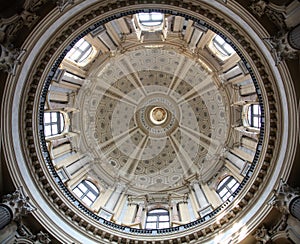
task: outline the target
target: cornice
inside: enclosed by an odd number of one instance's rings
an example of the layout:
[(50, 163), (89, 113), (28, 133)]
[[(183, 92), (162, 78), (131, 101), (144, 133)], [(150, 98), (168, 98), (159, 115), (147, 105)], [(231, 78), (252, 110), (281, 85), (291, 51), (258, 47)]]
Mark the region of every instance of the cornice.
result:
[[(75, 228), (91, 239), (105, 242), (109, 241), (128, 240), (132, 241), (137, 239), (146, 241), (150, 239), (154, 241), (169, 240), (176, 242), (177, 238), (181, 238), (182, 243), (194, 239), (203, 241), (208, 240), (226, 226), (230, 227), (234, 222), (242, 217), (266, 187), (262, 187), (271, 176), (276, 164), (276, 155), (281, 144), (280, 130), (281, 108), (280, 98), (276, 87), (277, 83), (269, 67), (270, 59), (259, 59), (263, 55), (257, 46), (238, 24), (231, 24), (227, 16), (218, 17), (216, 13), (201, 1), (188, 1), (184, 2), (172, 0), (166, 1), (106, 1), (74, 4), (65, 9), (74, 10), (73, 16), (63, 15), (62, 19), (55, 21), (62, 14), (52, 12), (38, 27), (42, 27), (49, 17), (54, 21), (46, 27), (57, 28), (61, 30), (46, 37), (42, 32), (46, 29), (41, 29), (28, 38), (24, 46), (28, 48), (26, 56), (23, 63), (17, 67), (16, 77), (8, 76), (8, 82), (16, 83), (23, 82), (22, 91), (22, 98), (19, 103), (20, 107), (20, 120), (21, 143), (25, 142), (22, 151), (24, 151), (27, 168), (47, 202), (53, 205), (56, 212)], [(266, 123), (264, 141), (259, 140), (262, 145), (261, 150), (261, 156), (255, 168), (251, 180), (251, 186), (244, 188), (235, 201), (222, 212), (223, 217), (213, 218), (199, 225), (194, 225), (173, 228), (169, 231), (160, 231), (156, 235), (125, 227), (120, 228), (115, 224), (105, 221), (98, 223), (88, 217), (89, 213), (80, 210), (68, 202), (66, 203), (67, 198), (73, 200), (71, 195), (67, 197), (62, 194), (50, 175), (42, 155), (38, 135), (41, 125), (38, 125), (38, 116), (37, 112), (40, 105), (40, 94), (44, 85), (41, 81), (46, 80), (53, 64), (63, 50), (71, 41), (96, 20), (104, 19), (116, 13), (146, 8), (165, 9), (198, 17), (215, 26), (213, 19), (219, 23), (218, 28), (232, 39), (251, 65), (252, 69), (252, 76), (257, 78), (264, 103)], [(10, 163), (9, 169), (16, 186), (24, 183), (20, 170), (16, 175), (14, 168), (19, 169), (18, 159), (13, 157), (15, 153), (7, 144), (5, 153)], [(11, 83), (7, 89), (10, 95), (8, 100), (15, 104), (15, 95)], [(11, 121), (7, 118), (3, 123), (8, 132), (12, 130)], [(81, 15), (75, 14), (84, 5), (87, 9)], [(5, 110), (9, 118), (13, 115), (13, 110)], [(60, 230), (66, 241), (70, 239), (65, 232)], [(259, 212), (265, 215), (270, 207), (264, 206), (265, 210)], [(7, 133), (6, 138), (10, 140), (15, 136)], [(252, 220), (253, 229), (256, 225), (258, 220)], [(294, 88), (290, 88), (287, 94), (292, 93)], [(27, 190), (34, 199), (29, 186)], [(288, 177), (289, 169), (283, 177)], [(30, 43), (37, 43), (34, 48)], [(295, 114), (295, 107), (291, 112)], [(246, 21), (251, 23), (251, 18)], [(28, 63), (33, 65), (28, 68)], [(218, 10), (218, 16), (222, 14)], [(282, 72), (287, 73), (286, 68)], [(272, 188), (266, 191), (272, 192)], [(53, 233), (54, 237), (59, 233)], [(7, 109), (9, 104), (5, 104)], [(288, 163), (285, 167), (290, 167)]]

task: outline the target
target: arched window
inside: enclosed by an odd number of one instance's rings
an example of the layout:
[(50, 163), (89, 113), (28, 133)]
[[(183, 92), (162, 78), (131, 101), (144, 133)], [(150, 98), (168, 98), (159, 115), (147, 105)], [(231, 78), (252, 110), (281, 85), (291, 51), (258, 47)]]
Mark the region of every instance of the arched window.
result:
[(45, 112), (44, 115), (44, 131), (45, 137), (59, 134), (63, 131), (64, 127), (64, 119), (62, 113), (58, 112)]
[(248, 109), (248, 114), (247, 112), (248, 118), (248, 122), (249, 126), (257, 128), (260, 128), (261, 126), (261, 112), (260, 105), (256, 104), (251, 104)]
[(167, 210), (163, 209), (155, 209), (148, 212), (146, 220), (146, 229), (156, 229), (169, 228), (170, 226), (169, 217), (169, 213)]
[(226, 56), (230, 56), (231, 54), (235, 52), (233, 48), (220, 36), (218, 35), (217, 34), (213, 40), (213, 44), (218, 51), (222, 54)]
[(76, 186), (73, 190), (73, 191), (78, 198), (88, 206), (90, 206), (94, 203), (96, 199), (99, 195), (99, 191), (97, 187), (91, 182), (87, 180), (84, 180)]
[(80, 63), (86, 60), (89, 55), (90, 55), (92, 51), (92, 47), (91, 44), (82, 38), (76, 43), (72, 49), (68, 52), (67, 57), (68, 58), (77, 63)]
[(236, 179), (232, 176), (227, 176), (220, 182), (217, 188), (217, 192), (220, 197), (223, 201), (226, 201), (227, 199), (231, 200), (233, 198), (232, 195), (235, 191), (238, 188), (239, 184)]
[(156, 12), (153, 12), (149, 13), (139, 13), (138, 16), (139, 21), (141, 25), (148, 26), (155, 26), (160, 25), (163, 21), (163, 14), (161, 13)]

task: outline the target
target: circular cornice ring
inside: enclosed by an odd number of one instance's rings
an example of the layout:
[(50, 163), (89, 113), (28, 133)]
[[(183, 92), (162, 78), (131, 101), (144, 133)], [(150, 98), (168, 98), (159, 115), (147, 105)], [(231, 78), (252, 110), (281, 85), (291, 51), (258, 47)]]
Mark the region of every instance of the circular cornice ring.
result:
[[(59, 196), (56, 192), (57, 188), (47, 173), (46, 166), (41, 164), (42, 158), (42, 154), (34, 149), (38, 146), (38, 139), (36, 135), (39, 129), (36, 123), (38, 115), (31, 113), (36, 110), (39, 103), (36, 91), (41, 89), (42, 84), (38, 81), (45, 79), (47, 75), (51, 65), (56, 56), (57, 48), (68, 39), (68, 35), (72, 33), (72, 27), (68, 26), (60, 37), (50, 40), (44, 36), (41, 41), (44, 45), (49, 40), (45, 52), (40, 52), (42, 47), (38, 48), (29, 55), (24, 62), (24, 66), (32, 62), (36, 56), (38, 67), (20, 71), (23, 65), (19, 66), (16, 77), (10, 77), (11, 80), (17, 80), (16, 88), (21, 88), (13, 91), (13, 85), (6, 88), (10, 97), (8, 101), (13, 99), (13, 104), (20, 108), (22, 116), (14, 113), (6, 106), (4, 110), (11, 115), (13, 119), (4, 121), (5, 127), (9, 131), (14, 131), (14, 134), (8, 134), (9, 140), (15, 146), (15, 151), (26, 152), (26, 160), (20, 153), (16, 153), (5, 147), (5, 152), (6, 156), (10, 162), (14, 162), (9, 170), (14, 171), (13, 167), (16, 167), (16, 172), (24, 171), (23, 174), (19, 173), (14, 180), (16, 185), (23, 184), (31, 188), (36, 188), (33, 183), (28, 177), (36, 177), (36, 183), (40, 188), (40, 192), (46, 191), (50, 202), (54, 202), (60, 210), (59, 211), (71, 217), (73, 224), (78, 230), (83, 227), (90, 233), (89, 237), (99, 241), (99, 238), (112, 238), (104, 233), (109, 229), (112, 235), (123, 236), (120, 238), (137, 238), (136, 236), (131, 237), (131, 234), (122, 233), (115, 229), (116, 227), (112, 225), (110, 228), (104, 226), (102, 231), (91, 225), (96, 223), (87, 224), (87, 219), (70, 205), (66, 204), (57, 198), (65, 199), (65, 196)], [(265, 157), (260, 160), (257, 171), (262, 171), (253, 173), (257, 175), (254, 181), (261, 185), (270, 173), (268, 171), (270, 164), (275, 163), (276, 147), (275, 141), (280, 141), (277, 134), (278, 122), (272, 118), (282, 117), (279, 107), (277, 92), (273, 90), (274, 83), (272, 75), (264, 60), (260, 60), (258, 55), (252, 46), (253, 44), (247, 41), (242, 33), (226, 22), (225, 17), (221, 23), (221, 29), (230, 31), (235, 38), (245, 47), (245, 52), (249, 52), (249, 61), (256, 66), (254, 72), (261, 77), (260, 83), (265, 85), (261, 90), (263, 96), (268, 100), (268, 104), (272, 104), (272, 108), (266, 116), (270, 120), (271, 130), (267, 132), (271, 137), (264, 151)], [(191, 230), (206, 239), (208, 234), (218, 230), (223, 225), (227, 223), (220, 223), (219, 227), (215, 225), (209, 220), (201, 230), (193, 228)], [(227, 211), (227, 219), (231, 219), (235, 214), (246, 208), (247, 200), (247, 195), (245, 192), (243, 199), (236, 203), (235, 207)], [(186, 3), (188, 7), (198, 15), (206, 13), (206, 17), (215, 14), (191, 3)], [(12, 125), (10, 121), (21, 121), (21, 127), (20, 131), (24, 131), (27, 143), (24, 147), (21, 146), (23, 136), (19, 135), (17, 123)], [(172, 9), (180, 9), (182, 13), (186, 12), (180, 4), (176, 1), (168, 1), (174, 4), (169, 6), (163, 5)], [(107, 4), (105, 9), (103, 7), (103, 12), (115, 9), (121, 10), (119, 5)], [(89, 16), (85, 16), (73, 21), (73, 31), (77, 20), (84, 23), (89, 20)], [(70, 236), (64, 232), (62, 239), (66, 240), (71, 238), (73, 228), (67, 227), (70, 232)], [(187, 230), (174, 234), (174, 238), (181, 236), (186, 236), (190, 229)], [(31, 195), (29, 190), (27, 189), (29, 195), (36, 201), (40, 198), (37, 204), (46, 202), (39, 197)], [(130, 7), (137, 9), (145, 8), (146, 4), (137, 4)], [(277, 176), (281, 168), (281, 163), (274, 166)], [(20, 105), (23, 98), (26, 105), (25, 112)], [(51, 210), (48, 214), (50, 219), (52, 214), (55, 220), (55, 211)], [(46, 217), (39, 216), (40, 212), (35, 214), (40, 221)], [(277, 72), (278, 83), (283, 84)], [(259, 211), (258, 207), (253, 207), (252, 212)], [(146, 240), (147, 232), (145, 235), (141, 235), (141, 239)], [(124, 2), (126, 6), (127, 1), (120, 1), (120, 7)], [(81, 234), (82, 241), (86, 238), (84, 234)], [(26, 89), (22, 87), (27, 79)], [(285, 138), (288, 131), (282, 131)], [(25, 160), (28, 164), (21, 165)], [(286, 121), (285, 128), (289, 128)], [(58, 237), (52, 229), (54, 236)], [(20, 142), (15, 138), (21, 138)], [(81, 217), (73, 217), (78, 214)], [(273, 187), (276, 182), (272, 181)], [(157, 237), (160, 241), (162, 236)], [(24, 95), (21, 97), (21, 90)], [(285, 98), (285, 93), (281, 97)], [(152, 234), (150, 238), (155, 238)], [(259, 190), (254, 188), (255, 192)], [(34, 35), (30, 38), (34, 39)], [(266, 58), (270, 59), (270, 55)], [(170, 239), (170, 235), (166, 238)]]

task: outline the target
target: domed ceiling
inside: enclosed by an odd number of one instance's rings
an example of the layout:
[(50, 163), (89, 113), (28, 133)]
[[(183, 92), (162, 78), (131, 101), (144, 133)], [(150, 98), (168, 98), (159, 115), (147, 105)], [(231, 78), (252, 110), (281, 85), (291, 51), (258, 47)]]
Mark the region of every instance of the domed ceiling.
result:
[(220, 169), (219, 158), (227, 139), (229, 121), (228, 110), (228, 99), (224, 90), (217, 88), (218, 81), (213, 73), (206, 70), (198, 63), (173, 49), (154, 48), (156, 49), (140, 48), (111, 58), (105, 62), (86, 78), (86, 82), (80, 90), (76, 102), (81, 112), (74, 115), (72, 128), (80, 131), (80, 140), (79, 149), (83, 152), (89, 152), (93, 163), (92, 168), (101, 179), (107, 179), (107, 184), (112, 185), (116, 180), (125, 182), (136, 192), (172, 190), (182, 187), (187, 178), (197, 175), (206, 182)]
[[(142, 26), (137, 24), (139, 10), (90, 23), (90, 27), (73, 40), (69, 39), (63, 52), (55, 62), (41, 92), (39, 125), (45, 126), (40, 131), (40, 142), (45, 164), (59, 189), (74, 206), (97, 223), (81, 220), (98, 235), (103, 228), (112, 228), (123, 233), (130, 232), (144, 235), (160, 233), (146, 227), (145, 220), (148, 211), (154, 208), (168, 209), (171, 219), (169, 232), (176, 232), (197, 226), (203, 236), (224, 224), (246, 205), (248, 196), (256, 192), (261, 181), (254, 181), (263, 171), (255, 172), (260, 156), (265, 128), (264, 101), (259, 83), (250, 61), (244, 57), (248, 52), (233, 43), (240, 45), (227, 30), (220, 31), (205, 21), (183, 14), (160, 10), (163, 17), (159, 26)], [(43, 115), (54, 112), (63, 117), (64, 125), (60, 135), (45, 136), (47, 124)], [(92, 48), (90, 56), (83, 63), (70, 59), (70, 54), (84, 38)], [(85, 185), (94, 191), (95, 204), (86, 202), (74, 192), (83, 181), (88, 181), (92, 185)], [(76, 213), (63, 205), (62, 209), (72, 220), (81, 221)], [(203, 230), (202, 224), (219, 215), (215, 223)], [(251, 122), (249, 113), (250, 109), (257, 110)], [(245, 187), (249, 180), (258, 184)], [(227, 187), (223, 180), (232, 185)]]

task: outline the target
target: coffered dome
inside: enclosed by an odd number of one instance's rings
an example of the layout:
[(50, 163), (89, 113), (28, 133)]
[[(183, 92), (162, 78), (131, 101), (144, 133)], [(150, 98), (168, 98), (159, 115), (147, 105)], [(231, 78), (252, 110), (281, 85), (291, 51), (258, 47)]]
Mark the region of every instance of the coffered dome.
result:
[[(131, 191), (141, 194), (146, 191), (182, 189), (185, 179), (196, 175), (206, 181), (220, 170), (219, 158), (224, 149), (227, 138), (229, 121), (228, 113), (230, 109), (225, 91), (216, 87), (214, 74), (205, 70), (200, 64), (182, 54), (177, 53), (174, 49), (146, 48), (140, 48), (111, 58), (104, 62), (98, 70), (87, 77), (88, 84), (84, 84), (78, 93), (78, 97), (75, 102), (81, 112), (75, 114), (72, 123), (72, 128), (81, 132), (80, 137), (79, 152), (90, 152), (96, 177), (103, 179), (109, 177), (108, 184), (113, 185), (115, 180), (124, 181), (132, 187)], [(125, 70), (126, 64), (131, 65), (134, 70)]]

